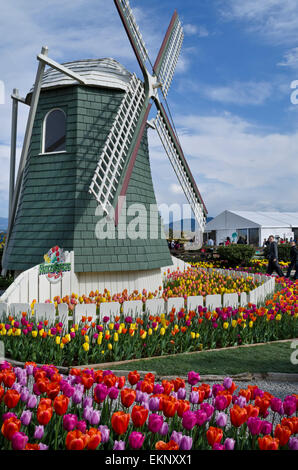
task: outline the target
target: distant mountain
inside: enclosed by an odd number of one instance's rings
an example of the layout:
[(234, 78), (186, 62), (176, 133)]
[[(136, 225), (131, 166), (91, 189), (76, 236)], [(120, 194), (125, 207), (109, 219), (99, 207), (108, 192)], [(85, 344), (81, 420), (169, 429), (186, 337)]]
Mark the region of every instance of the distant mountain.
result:
[(0, 232), (6, 231), (8, 226), (8, 220), (9, 219), (5, 218), (0, 217)]
[[(187, 218), (189, 219), (185, 219), (178, 221), (173, 221), (168, 224), (165, 225), (165, 231), (166, 235), (168, 234), (169, 230), (170, 229), (174, 231), (181, 232), (183, 231), (186, 235), (197, 232), (198, 230), (198, 224), (196, 220), (192, 218)], [(207, 223), (214, 218), (212, 217), (208, 217), (207, 219)]]

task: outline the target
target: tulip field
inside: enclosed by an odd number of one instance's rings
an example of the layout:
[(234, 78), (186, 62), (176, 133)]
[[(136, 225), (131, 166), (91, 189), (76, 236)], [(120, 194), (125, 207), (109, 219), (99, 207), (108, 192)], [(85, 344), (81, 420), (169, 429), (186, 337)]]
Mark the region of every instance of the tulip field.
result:
[(252, 384), (243, 390), (227, 376), (222, 382), (212, 386), (201, 382), (199, 373), (190, 370), (186, 380), (179, 378), (158, 382), (152, 373), (145, 374), (142, 380), (138, 371), (130, 371), (127, 377), (114, 375), (110, 370), (71, 369), (69, 375), (61, 375), (54, 365), (37, 366), (34, 362), (28, 362), (22, 367), (12, 367), (9, 362), (3, 362), (0, 369), (1, 427), (0, 448), (19, 450), (156, 450), (259, 450), (298, 449), (298, 395), (288, 395), (282, 400)]
[(91, 317), (82, 317), (79, 323), (70, 325), (70, 331), (64, 333), (61, 322), (52, 327), (48, 326), (47, 320), (36, 323), (33, 315), (23, 313), (23, 317), (18, 320), (10, 316), (0, 326), (0, 338), (5, 347), (6, 357), (24, 361), (34, 361), (43, 364), (45, 356), (48, 362), (63, 366), (91, 364), (158, 356), (254, 343), (293, 338), (297, 337), (298, 298), (298, 283), (283, 278), (278, 281), (280, 289), (261, 307), (251, 304), (246, 307), (227, 307), (211, 311), (204, 307), (199, 306), (197, 310), (186, 313), (183, 309), (177, 312), (174, 309), (167, 314), (156, 316), (145, 314), (136, 318), (120, 315), (112, 320), (107, 316), (103, 317), (101, 322), (93, 321)]

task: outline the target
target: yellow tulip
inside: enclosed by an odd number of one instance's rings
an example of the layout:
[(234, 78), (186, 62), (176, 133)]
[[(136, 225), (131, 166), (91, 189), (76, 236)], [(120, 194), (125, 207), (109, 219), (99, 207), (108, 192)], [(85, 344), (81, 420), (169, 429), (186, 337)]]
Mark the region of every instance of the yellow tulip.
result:
[(84, 337), (86, 343), (89, 343), (89, 337), (90, 336), (86, 335)]
[(145, 339), (147, 335), (147, 334), (146, 330), (141, 336), (141, 339)]
[(42, 336), (44, 332), (44, 329), (43, 328), (39, 330), (39, 335)]
[(234, 329), (237, 325), (237, 321), (236, 320), (232, 320), (232, 326)]
[(90, 343), (86, 342), (83, 344), (83, 347), (84, 351), (87, 351), (85, 352), (89, 351), (89, 344)]
[(114, 329), (114, 323), (109, 323), (109, 329), (112, 330)]
[(112, 344), (110, 343), (108, 343), (108, 349), (111, 350), (112, 350)]
[(149, 327), (148, 331), (148, 335), (152, 335), (153, 332), (151, 327), (150, 329)]
[(76, 323), (74, 327), (75, 331), (78, 331), (79, 327), (78, 323), (77, 325)]
[(196, 333), (196, 339), (200, 337), (200, 334), (198, 333)]
[(32, 333), (32, 337), (36, 338), (38, 333), (37, 330), (33, 330)]
[(63, 349), (64, 347), (64, 345), (61, 341), (60, 346), (60, 348)]
[(60, 336), (56, 336), (56, 344), (59, 345), (61, 340)]
[(162, 327), (160, 330), (160, 334), (162, 337), (165, 333), (165, 328)]
[(100, 345), (101, 345), (103, 336), (102, 332), (100, 332), (98, 337), (97, 340), (97, 344)]
[(223, 324), (223, 328), (226, 329), (228, 329), (229, 325), (229, 323), (228, 322), (224, 322)]
[(118, 342), (119, 336), (118, 338), (118, 333), (115, 332), (114, 335), (114, 342)]
[(10, 328), (7, 333), (8, 336), (11, 336), (12, 332), (12, 329)]
[(249, 323), (249, 327), (252, 328), (253, 326), (253, 321), (250, 321)]
[(194, 339), (195, 339), (195, 333), (193, 332), (191, 332), (191, 338)]

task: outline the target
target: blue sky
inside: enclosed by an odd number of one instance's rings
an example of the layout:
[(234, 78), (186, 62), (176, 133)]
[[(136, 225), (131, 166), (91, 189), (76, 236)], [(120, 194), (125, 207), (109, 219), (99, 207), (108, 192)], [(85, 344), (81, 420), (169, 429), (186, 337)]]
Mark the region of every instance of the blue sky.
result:
[[(239, 210), (297, 211), (297, 190), (298, 106), (291, 103), (291, 82), (298, 79), (298, 0), (149, 0), (130, 0), (153, 63), (175, 7), (184, 27), (185, 37), (181, 54), (168, 97), (168, 101), (184, 152), (211, 217), (226, 209)], [(0, 20), (1, 41), (0, 50), (0, 79), (5, 83), (6, 101), (0, 108), (0, 216), (7, 217), (9, 165), (10, 123), (10, 94), (13, 88), (18, 88), (23, 97), (32, 86), (37, 68), (36, 56), (43, 45), (49, 46), (49, 56), (60, 63), (78, 59), (112, 57), (142, 77), (112, 0), (50, 0), (46, 1), (14, 0), (3, 5)], [(181, 188), (154, 131), (149, 131), (149, 138), (153, 178), (158, 204), (186, 203)], [(27, 110), (21, 107), (18, 134), (18, 154), (21, 147), (25, 126)]]

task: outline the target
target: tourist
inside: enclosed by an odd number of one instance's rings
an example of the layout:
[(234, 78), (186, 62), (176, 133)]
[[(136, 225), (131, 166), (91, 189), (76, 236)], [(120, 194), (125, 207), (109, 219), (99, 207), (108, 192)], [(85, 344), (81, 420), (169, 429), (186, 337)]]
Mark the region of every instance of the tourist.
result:
[(211, 238), (209, 238), (207, 242), (207, 246), (213, 247), (214, 245), (214, 240)]
[(273, 235), (269, 235), (269, 244), (270, 242), (269, 249), (269, 254), (268, 258), (269, 258), (267, 269), (267, 274), (271, 275), (275, 270), (279, 276), (283, 278), (283, 273), (279, 265), (278, 260), (278, 247)]
[(225, 246), (229, 246), (231, 243), (230, 237), (227, 237), (225, 244)]
[(245, 242), (244, 238), (240, 235), (238, 239), (237, 244), (245, 244)]
[(296, 266), (297, 260), (297, 249), (295, 241), (292, 241), (291, 243), (290, 256), (290, 263), (287, 272), (286, 277), (289, 278), (291, 273), (292, 269), (296, 268), (296, 273), (295, 277), (297, 280), (297, 270)]

